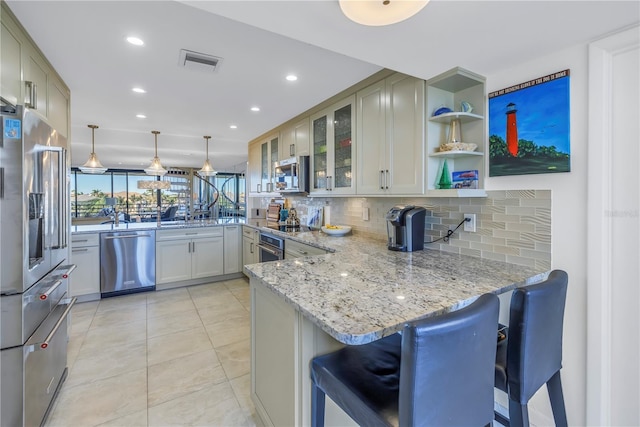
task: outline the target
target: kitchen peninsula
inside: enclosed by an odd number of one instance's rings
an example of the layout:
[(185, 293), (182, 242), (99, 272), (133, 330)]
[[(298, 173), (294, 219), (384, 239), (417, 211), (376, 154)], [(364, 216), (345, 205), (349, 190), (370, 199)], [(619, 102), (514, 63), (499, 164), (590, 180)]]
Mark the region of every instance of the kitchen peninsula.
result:
[[(287, 238), (336, 252), (324, 255), (247, 266), (251, 280), (252, 312), (252, 347), (251, 352), (252, 398), (258, 412), (266, 425), (310, 425), (310, 396), (309, 361), (316, 355), (331, 351), (345, 344), (364, 344), (400, 331), (406, 322), (444, 313), (464, 307), (484, 293), (500, 294), (521, 286), (544, 280), (548, 273), (507, 263), (437, 251), (395, 252), (387, 250), (385, 240), (356, 234), (344, 237), (331, 237), (316, 231), (288, 234)], [(327, 398), (326, 425), (344, 424), (350, 420)]]

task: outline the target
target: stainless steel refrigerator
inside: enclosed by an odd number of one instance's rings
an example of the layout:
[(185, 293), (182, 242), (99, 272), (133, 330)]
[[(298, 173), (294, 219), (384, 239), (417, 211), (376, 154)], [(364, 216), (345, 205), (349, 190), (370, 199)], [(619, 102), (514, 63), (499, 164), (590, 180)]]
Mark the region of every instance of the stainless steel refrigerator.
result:
[(66, 375), (66, 355), (68, 339), (67, 323), (68, 315), (75, 301), (67, 299), (68, 277), (76, 266), (68, 264), (69, 218), (69, 165), (66, 139), (34, 113), (21, 107), (1, 106), (0, 111), (0, 266), (0, 356), (1, 385), (0, 426), (29, 426), (42, 424)]

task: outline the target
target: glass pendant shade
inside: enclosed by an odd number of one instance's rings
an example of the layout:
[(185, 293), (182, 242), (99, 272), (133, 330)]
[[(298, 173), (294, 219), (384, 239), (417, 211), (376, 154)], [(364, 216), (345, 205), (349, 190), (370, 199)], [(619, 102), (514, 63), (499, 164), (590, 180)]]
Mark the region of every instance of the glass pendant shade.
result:
[(140, 180), (142, 181), (137, 181), (137, 189), (158, 190), (169, 189), (171, 186), (171, 182), (162, 180), (158, 181)]
[(340, 7), (344, 15), (351, 20), (361, 25), (374, 26), (382, 26), (397, 23), (406, 20), (417, 13), (426, 6), (429, 0), (339, 0)]
[(108, 170), (100, 162), (95, 152), (94, 145), (94, 136), (95, 130), (99, 127), (96, 125), (88, 125), (88, 127), (92, 129), (92, 148), (91, 153), (88, 160), (80, 168), (81, 172), (87, 174), (103, 174)]
[(206, 158), (205, 162), (203, 166), (198, 172), (200, 175), (205, 176), (212, 176), (217, 174), (217, 171), (214, 170), (210, 163), (208, 153), (208, 146), (209, 140), (212, 136), (204, 136), (204, 137), (206, 141)]
[(145, 168), (144, 170), (147, 175), (156, 176), (164, 176), (168, 171), (163, 167), (157, 154), (157, 135), (161, 133), (158, 131), (150, 131), (155, 137), (155, 155), (149, 167)]

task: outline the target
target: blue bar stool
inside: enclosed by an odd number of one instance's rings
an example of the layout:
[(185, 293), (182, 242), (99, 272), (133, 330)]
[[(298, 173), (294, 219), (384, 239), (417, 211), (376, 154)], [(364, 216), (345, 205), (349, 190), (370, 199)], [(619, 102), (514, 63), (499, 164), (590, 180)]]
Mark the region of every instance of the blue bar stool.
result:
[(494, 371), (496, 348), (496, 331), (499, 307), (498, 297), (487, 294), (479, 297), (475, 302), (460, 310), (406, 325), (402, 332), (361, 346), (347, 346), (335, 352), (314, 358), (311, 362), (312, 394), (312, 427), (324, 427), (325, 399), (326, 394), (361, 426), (448, 426), (452, 425), (479, 426), (491, 424), (493, 419), (494, 385)]
[(506, 338), (498, 343), (495, 370), (495, 386), (501, 390), (506, 392), (509, 398), (509, 419), (496, 412), (495, 419), (505, 426), (529, 426), (528, 411), (527, 404), (531, 397), (546, 383), (556, 426), (568, 426), (561, 383), (563, 321), (568, 281), (568, 274), (561, 270), (554, 270), (549, 274), (548, 279), (540, 283), (516, 289), (512, 295), (510, 309), (509, 327), (506, 331)]

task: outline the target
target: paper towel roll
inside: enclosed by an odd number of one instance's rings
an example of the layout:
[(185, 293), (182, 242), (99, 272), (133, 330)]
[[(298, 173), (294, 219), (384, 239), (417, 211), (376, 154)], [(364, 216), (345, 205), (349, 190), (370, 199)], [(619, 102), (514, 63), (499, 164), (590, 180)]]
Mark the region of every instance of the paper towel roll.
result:
[(324, 206), (323, 212), (324, 216), (324, 223), (325, 225), (329, 225), (333, 223), (331, 223), (331, 218), (330, 214), (331, 214), (330, 210), (330, 206)]

